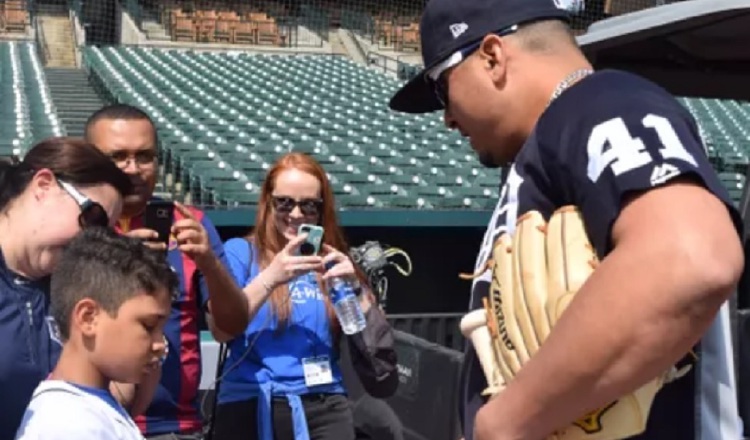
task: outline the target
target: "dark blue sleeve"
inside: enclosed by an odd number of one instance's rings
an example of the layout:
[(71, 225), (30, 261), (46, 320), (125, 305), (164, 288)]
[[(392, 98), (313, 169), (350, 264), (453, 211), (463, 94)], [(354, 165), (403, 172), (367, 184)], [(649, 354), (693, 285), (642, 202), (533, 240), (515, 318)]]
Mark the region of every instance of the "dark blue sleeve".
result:
[[(213, 252), (225, 268), (229, 269), (229, 266), (222, 241), (215, 227), (211, 221), (206, 215), (200, 221), (207, 233), (209, 242)], [(205, 308), (209, 298), (209, 294), (208, 287), (203, 274), (199, 272), (198, 274), (199, 286), (200, 304)]]
[(243, 238), (232, 238), (224, 243), (224, 248), (226, 255), (226, 259), (232, 275), (238, 284), (242, 287), (246, 286), (251, 280), (250, 271), (251, 259), (249, 242)]
[(732, 202), (708, 160), (696, 123), (690, 114), (677, 100), (656, 87), (642, 86), (629, 87), (626, 83), (621, 89), (598, 92), (584, 107), (562, 106), (556, 110), (556, 116), (549, 121), (544, 135), (545, 167), (554, 187), (558, 188), (559, 204), (574, 204), (581, 209), (591, 240), (601, 257), (611, 249), (610, 237), (611, 229), (629, 195), (661, 186), (679, 176), (688, 176), (701, 184), (727, 204), (737, 221), (739, 217), (732, 207)]

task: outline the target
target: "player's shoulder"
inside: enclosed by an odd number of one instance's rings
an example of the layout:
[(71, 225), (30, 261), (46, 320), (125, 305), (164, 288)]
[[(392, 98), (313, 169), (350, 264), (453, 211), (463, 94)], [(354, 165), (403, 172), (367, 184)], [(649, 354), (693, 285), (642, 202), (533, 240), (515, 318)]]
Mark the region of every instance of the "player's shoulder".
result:
[[(625, 160), (635, 163), (646, 159), (647, 155), (659, 150), (665, 154), (684, 158), (705, 153), (697, 122), (687, 108), (666, 90), (649, 80), (630, 73), (613, 70), (605, 70), (586, 77), (551, 103), (538, 122), (535, 134), (540, 156), (546, 162), (568, 164), (577, 169), (587, 164), (603, 164), (606, 159), (632, 152)], [(610, 154), (608, 146), (618, 147)], [(592, 162), (592, 155), (597, 157)]]
[(616, 70), (603, 70), (590, 75), (571, 87), (552, 103), (540, 119), (538, 126), (539, 130), (558, 136), (561, 131), (572, 129), (574, 133), (586, 129), (588, 125), (595, 125), (601, 121), (616, 117), (623, 118), (633, 117), (642, 118), (651, 112), (670, 119), (692, 120), (692, 115), (676, 98), (659, 85), (643, 77), (627, 72)]
[(564, 108), (572, 106), (584, 111), (592, 104), (596, 107), (618, 108), (624, 104), (636, 103), (640, 105), (647, 104), (660, 107), (680, 105), (676, 98), (662, 87), (650, 80), (638, 75), (629, 72), (611, 69), (598, 71), (583, 79), (577, 84), (570, 88), (569, 93), (563, 93), (558, 100), (558, 104)]

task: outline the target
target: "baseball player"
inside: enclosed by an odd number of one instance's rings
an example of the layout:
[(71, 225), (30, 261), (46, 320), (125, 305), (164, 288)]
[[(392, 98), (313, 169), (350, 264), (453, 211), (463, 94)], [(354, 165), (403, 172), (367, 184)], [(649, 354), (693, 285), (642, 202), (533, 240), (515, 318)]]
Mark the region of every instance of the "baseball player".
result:
[(487, 384), (473, 347), (468, 348), (462, 374), (461, 414), (465, 439), (543, 439), (587, 413), (619, 399), (694, 352), (695, 358), (687, 374), (662, 388), (653, 401), (644, 432), (636, 439), (741, 439), (727, 302), (745, 265), (739, 235), (741, 220), (706, 158), (696, 124), (690, 113), (662, 88), (638, 76), (615, 70), (593, 71), (567, 25), (567, 14), (551, 0), (432, 0), (427, 3), (420, 25), (424, 70), (395, 94), (389, 105), (396, 111), (419, 114), (443, 109), (445, 124), (468, 138), (481, 163), (488, 167), (511, 166), (475, 264), (480, 275), (472, 284), (471, 310), (480, 308), (490, 285), (490, 269), (483, 270), (498, 235), (513, 232), (518, 217), (534, 209), (547, 217), (560, 206), (573, 205), (579, 209), (600, 264), (576, 294), (542, 346), (511, 381), (490, 400), (480, 394)]

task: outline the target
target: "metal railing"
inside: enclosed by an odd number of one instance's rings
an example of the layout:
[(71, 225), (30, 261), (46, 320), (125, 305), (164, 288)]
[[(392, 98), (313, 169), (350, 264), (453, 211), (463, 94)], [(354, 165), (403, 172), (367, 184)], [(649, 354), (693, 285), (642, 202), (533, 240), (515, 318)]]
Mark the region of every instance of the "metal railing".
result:
[(459, 351), (463, 351), (465, 342), (465, 339), (460, 331), (459, 324), (463, 314), (461, 313), (438, 313), (426, 314), (422, 313), (420, 314), (388, 314), (387, 318), (392, 327), (395, 329), (418, 337), (439, 345)]
[(35, 44), (38, 56), (40, 60), (42, 65), (46, 65), (47, 61), (49, 60), (50, 54), (49, 48), (45, 37), (42, 29), (41, 22), (38, 16), (35, 16), (32, 20), (35, 36)]
[(420, 71), (421, 66), (401, 61), (405, 57), (400, 55), (395, 57), (381, 54), (381, 53), (370, 51), (366, 55), (366, 59), (369, 66), (381, 71), (385, 74), (390, 74), (394, 75), (400, 80), (406, 81)]

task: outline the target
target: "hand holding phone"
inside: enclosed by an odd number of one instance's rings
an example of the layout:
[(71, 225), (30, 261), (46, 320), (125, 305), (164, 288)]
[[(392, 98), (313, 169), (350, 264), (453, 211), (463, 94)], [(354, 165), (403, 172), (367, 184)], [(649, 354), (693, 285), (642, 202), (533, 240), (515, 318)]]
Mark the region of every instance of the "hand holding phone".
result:
[(149, 247), (150, 249), (164, 251), (168, 245), (158, 240), (158, 234), (156, 231), (146, 228), (139, 228), (137, 229), (129, 230), (128, 232), (124, 233), (124, 235), (131, 238), (135, 238), (141, 240), (145, 246)]
[(155, 231), (159, 236), (154, 240), (164, 244), (166, 249), (168, 247), (170, 238), (172, 225), (174, 220), (174, 203), (166, 200), (150, 200), (147, 204), (144, 214), (144, 227)]
[[(315, 238), (312, 243), (308, 243), (310, 239), (308, 230), (290, 240), (280, 252), (276, 254), (267, 268), (262, 271), (260, 276), (268, 286), (269, 292), (278, 285), (285, 283), (294, 278), (312, 271), (323, 271), (323, 258), (318, 255), (302, 255), (301, 252), (315, 252)], [(315, 235), (321, 236), (316, 231)]]

